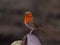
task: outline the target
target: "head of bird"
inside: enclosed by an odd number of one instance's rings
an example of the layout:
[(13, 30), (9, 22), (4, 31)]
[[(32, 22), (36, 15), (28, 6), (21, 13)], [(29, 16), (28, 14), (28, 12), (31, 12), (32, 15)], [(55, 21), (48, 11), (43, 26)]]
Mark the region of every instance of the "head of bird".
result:
[(25, 12), (24, 22), (27, 24), (29, 24), (32, 20), (33, 17), (31, 12), (30, 11), (26, 11), (28, 12)]

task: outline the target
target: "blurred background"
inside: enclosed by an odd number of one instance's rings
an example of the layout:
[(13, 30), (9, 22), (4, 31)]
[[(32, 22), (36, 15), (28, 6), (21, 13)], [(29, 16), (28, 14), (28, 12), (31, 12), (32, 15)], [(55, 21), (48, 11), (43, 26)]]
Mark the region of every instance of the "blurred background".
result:
[(42, 45), (60, 45), (60, 0), (0, 0), (0, 45), (10, 45), (13, 41), (18, 40), (22, 40), (23, 36), (29, 32), (27, 28), (26, 30), (26, 28), (23, 21), (24, 17), (24, 13), (27, 11), (31, 11), (32, 12), (34, 17), (35, 17), (37, 23), (40, 27), (44, 29), (45, 33), (43, 33), (39, 31), (35, 31), (34, 34), (35, 35), (38, 37), (41, 42)]

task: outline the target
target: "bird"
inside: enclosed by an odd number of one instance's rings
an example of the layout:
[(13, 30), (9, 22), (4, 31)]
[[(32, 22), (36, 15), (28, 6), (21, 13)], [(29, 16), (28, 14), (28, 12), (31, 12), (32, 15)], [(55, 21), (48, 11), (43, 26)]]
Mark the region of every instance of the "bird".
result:
[(43, 32), (45, 32), (43, 30), (45, 29), (43, 29), (37, 25), (35, 20), (34, 19), (33, 15), (31, 11), (26, 11), (25, 14), (24, 18), (24, 22), (27, 28), (31, 29), (30, 33), (34, 32), (33, 31), (33, 30), (38, 29)]

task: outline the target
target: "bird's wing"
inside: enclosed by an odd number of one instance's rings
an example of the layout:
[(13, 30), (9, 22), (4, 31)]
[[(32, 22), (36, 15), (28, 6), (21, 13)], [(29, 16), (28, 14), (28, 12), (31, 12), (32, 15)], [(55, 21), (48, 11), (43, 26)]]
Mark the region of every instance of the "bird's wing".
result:
[(34, 27), (44, 33), (44, 29), (42, 28), (38, 25), (36, 25), (38, 24), (33, 21), (33, 23)]

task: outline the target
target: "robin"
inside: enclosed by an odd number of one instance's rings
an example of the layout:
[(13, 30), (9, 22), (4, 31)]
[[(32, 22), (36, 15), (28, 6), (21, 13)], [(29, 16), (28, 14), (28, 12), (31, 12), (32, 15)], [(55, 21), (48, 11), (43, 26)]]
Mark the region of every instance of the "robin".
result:
[(33, 30), (38, 29), (40, 29), (40, 31), (44, 32), (42, 28), (41, 28), (35, 23), (34, 18), (31, 12), (30, 11), (26, 11), (28, 12), (25, 12), (24, 22), (27, 28), (31, 29), (31, 30), (30, 34), (31, 32), (32, 34)]

